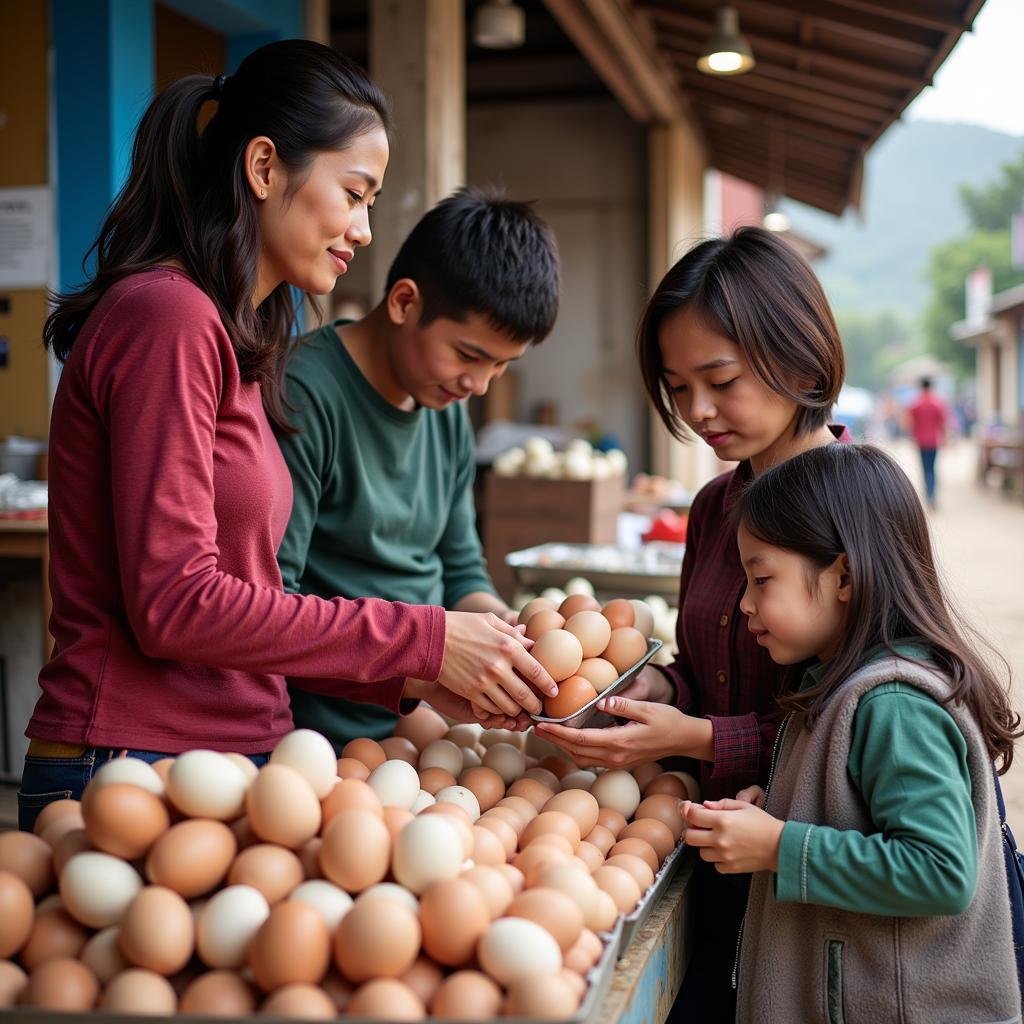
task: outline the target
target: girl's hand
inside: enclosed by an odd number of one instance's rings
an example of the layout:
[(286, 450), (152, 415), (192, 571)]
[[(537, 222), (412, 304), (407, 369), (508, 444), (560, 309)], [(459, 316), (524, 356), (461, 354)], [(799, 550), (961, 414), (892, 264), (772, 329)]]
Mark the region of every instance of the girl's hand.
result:
[(495, 715), (483, 712), (468, 700), (455, 694), (436, 683), (408, 678), (404, 694), (406, 698), (424, 700), (435, 710), (443, 715), (461, 722), (479, 723), (486, 729), (510, 729), (521, 730), (518, 719), (502, 715)]
[(536, 731), (566, 751), (581, 766), (599, 765), (626, 769), (634, 765), (672, 755), (687, 755), (694, 736), (706, 730), (710, 737), (711, 725), (706, 720), (692, 718), (670, 705), (633, 700), (616, 696), (599, 702), (598, 709), (630, 720), (626, 725), (605, 728), (577, 729), (549, 723), (536, 723)]
[(777, 871), (779, 845), (784, 822), (770, 815), (750, 802), (727, 800), (706, 801), (702, 804), (687, 801), (683, 803), (682, 812), (686, 826), (685, 839), (687, 845), (699, 848), (702, 859), (715, 864), (719, 873), (747, 873), (763, 870)]
[(740, 802), (749, 803), (760, 808), (764, 808), (765, 793), (761, 786), (754, 785), (746, 788), (738, 792), (735, 799)]
[(629, 685), (617, 695), (629, 699), (671, 704), (675, 702), (675, 690), (664, 674), (655, 668), (648, 665), (643, 668)]

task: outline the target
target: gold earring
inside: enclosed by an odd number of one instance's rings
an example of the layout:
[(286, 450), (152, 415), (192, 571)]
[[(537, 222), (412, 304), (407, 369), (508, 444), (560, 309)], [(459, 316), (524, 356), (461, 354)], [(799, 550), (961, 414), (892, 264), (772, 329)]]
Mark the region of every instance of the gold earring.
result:
[(260, 193), (260, 198), (264, 200), (267, 196), (267, 194), (265, 190), (261, 190)]

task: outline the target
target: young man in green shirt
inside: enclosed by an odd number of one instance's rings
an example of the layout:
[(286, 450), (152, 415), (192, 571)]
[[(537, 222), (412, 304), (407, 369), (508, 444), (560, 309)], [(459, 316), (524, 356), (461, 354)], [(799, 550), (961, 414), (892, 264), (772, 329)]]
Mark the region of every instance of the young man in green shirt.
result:
[[(373, 597), (416, 604), (436, 604), (460, 611), (493, 612), (514, 623), (515, 615), (494, 592), (476, 531), (472, 490), (475, 471), (473, 436), (463, 399), (486, 392), (491, 381), (551, 331), (557, 311), (559, 281), (557, 252), (552, 232), (528, 205), (464, 188), (424, 215), (401, 247), (389, 271), (384, 299), (360, 321), (335, 323), (307, 336), (288, 366), (287, 396), (296, 433), (278, 436), (294, 485), (293, 511), (278, 557), (285, 590), (327, 597)], [(290, 689), (295, 726), (320, 730), (340, 750), (351, 738), (389, 736), (397, 719), (386, 708)]]

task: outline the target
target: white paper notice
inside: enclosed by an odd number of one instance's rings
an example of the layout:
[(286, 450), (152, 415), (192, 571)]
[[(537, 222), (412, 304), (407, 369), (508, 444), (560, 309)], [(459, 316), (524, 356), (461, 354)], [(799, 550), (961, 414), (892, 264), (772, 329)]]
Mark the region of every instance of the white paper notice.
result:
[(14, 188), (0, 188), (0, 287), (13, 288), (27, 288), (46, 287), (50, 285), (50, 249), (52, 234), (52, 208), (51, 189), (47, 186)]

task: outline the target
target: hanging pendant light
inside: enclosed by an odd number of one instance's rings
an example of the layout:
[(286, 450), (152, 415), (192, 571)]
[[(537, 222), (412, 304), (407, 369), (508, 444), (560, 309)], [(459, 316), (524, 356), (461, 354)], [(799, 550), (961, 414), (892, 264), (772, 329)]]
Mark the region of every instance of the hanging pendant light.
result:
[(510, 0), (489, 0), (477, 9), (473, 20), (472, 37), (475, 44), (481, 47), (493, 49), (506, 49), (521, 46), (525, 40), (525, 13), (522, 7)]
[(715, 30), (707, 42), (697, 62), (698, 68), (704, 73), (718, 75), (741, 74), (753, 68), (755, 63), (752, 51), (745, 38), (740, 34), (738, 13), (733, 6), (722, 6), (717, 9), (715, 19)]

